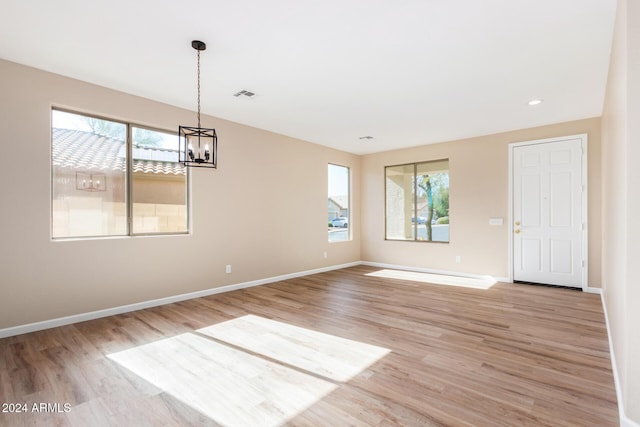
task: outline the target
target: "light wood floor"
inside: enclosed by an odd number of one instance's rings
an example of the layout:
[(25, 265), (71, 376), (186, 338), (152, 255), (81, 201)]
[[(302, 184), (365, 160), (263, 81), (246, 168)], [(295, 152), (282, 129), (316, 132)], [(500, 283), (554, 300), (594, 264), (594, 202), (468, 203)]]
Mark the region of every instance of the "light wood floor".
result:
[[(207, 297), (0, 340), (0, 404), (27, 404), (27, 413), (0, 413), (0, 426), (45, 425), (101, 426), (222, 425), (225, 420), (195, 409), (185, 388), (178, 393), (127, 368), (119, 359), (149, 363), (175, 363), (176, 368), (150, 369), (163, 378), (179, 371), (189, 372), (200, 387), (219, 386), (226, 371), (212, 371), (212, 364), (224, 359), (231, 370), (239, 369), (244, 377), (271, 384), (266, 370), (283, 373), (285, 380), (295, 381), (290, 391), (291, 401), (300, 397), (297, 387), (319, 386), (320, 392), (293, 414), (282, 414), (281, 424), (300, 426), (393, 426), (472, 426), (618, 426), (618, 415), (604, 319), (599, 296), (571, 290), (499, 283), (488, 289), (473, 289), (370, 276), (377, 268), (360, 266)], [(338, 346), (349, 345), (349, 340), (389, 350), (347, 379), (332, 378), (280, 361), (277, 350), (290, 342), (276, 341), (271, 350), (251, 338), (251, 322), (266, 322), (261, 318), (277, 321), (258, 325), (264, 329), (283, 326), (287, 333), (313, 337), (315, 332), (338, 337)], [(241, 326), (250, 343), (245, 349), (241, 337), (227, 326), (212, 326), (249, 315)], [(237, 411), (265, 405), (260, 402), (237, 401), (232, 409), (227, 400), (222, 410)], [(225, 397), (235, 396), (234, 384), (245, 389), (251, 386), (227, 380), (222, 391)], [(206, 358), (180, 353), (182, 348), (202, 345)], [(60, 404), (47, 408), (54, 413), (33, 412), (33, 403)], [(215, 403), (222, 399), (197, 393), (200, 404)], [(303, 363), (324, 363), (304, 357)], [(189, 358), (197, 369), (184, 365)]]

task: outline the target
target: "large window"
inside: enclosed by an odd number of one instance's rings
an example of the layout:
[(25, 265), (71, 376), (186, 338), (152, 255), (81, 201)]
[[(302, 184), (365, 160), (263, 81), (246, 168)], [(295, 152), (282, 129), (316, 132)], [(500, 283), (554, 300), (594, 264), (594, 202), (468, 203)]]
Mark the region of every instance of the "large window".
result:
[(425, 162), (391, 166), (385, 167), (386, 231), (386, 240), (403, 240), (441, 242), (449, 242), (449, 160), (438, 160)]
[(350, 213), (349, 209), (350, 197), (349, 186), (350, 188), (349, 168), (332, 164), (328, 164), (328, 241), (331, 242), (350, 240)]
[(187, 202), (188, 198), (186, 168), (178, 162), (178, 143), (176, 134), (144, 128), (125, 123), (53, 109), (52, 114), (52, 238), (119, 236), (146, 234), (187, 233), (188, 227)]

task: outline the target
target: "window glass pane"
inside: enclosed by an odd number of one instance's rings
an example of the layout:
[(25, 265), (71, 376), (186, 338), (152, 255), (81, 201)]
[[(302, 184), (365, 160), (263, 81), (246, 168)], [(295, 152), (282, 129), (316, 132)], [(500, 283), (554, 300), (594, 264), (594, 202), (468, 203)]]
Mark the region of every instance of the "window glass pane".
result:
[(386, 168), (386, 238), (397, 240), (413, 240), (415, 228), (412, 220), (414, 209), (414, 164), (393, 166)]
[(440, 160), (413, 164), (385, 167), (386, 201), (386, 238), (394, 240), (409, 240), (449, 242), (449, 183), (448, 160)]
[(328, 166), (328, 241), (330, 242), (350, 240), (350, 215), (349, 208), (350, 198), (349, 189), (350, 185), (349, 170), (347, 167), (330, 164)]
[(416, 179), (417, 205), (417, 214), (419, 220), (417, 226), (417, 240), (449, 242), (449, 225), (448, 221), (449, 201), (449, 189), (448, 160), (420, 163), (416, 165), (417, 174)]
[(126, 124), (75, 114), (52, 110), (52, 238), (99, 236), (127, 235), (126, 190)]
[(132, 225), (134, 234), (163, 233), (178, 233), (187, 231), (187, 188), (186, 169), (178, 160), (178, 135), (136, 127), (132, 127), (132, 213), (133, 220)]

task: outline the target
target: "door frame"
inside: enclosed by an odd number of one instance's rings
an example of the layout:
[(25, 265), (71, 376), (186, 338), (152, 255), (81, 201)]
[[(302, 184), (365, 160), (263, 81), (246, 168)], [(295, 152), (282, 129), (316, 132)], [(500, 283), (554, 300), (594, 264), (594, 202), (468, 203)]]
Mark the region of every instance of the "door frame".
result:
[(514, 219), (513, 208), (513, 161), (514, 149), (522, 146), (533, 145), (557, 142), (573, 139), (580, 139), (582, 151), (582, 172), (581, 176), (582, 184), (582, 189), (581, 200), (582, 210), (581, 215), (583, 227), (582, 234), (582, 245), (583, 263), (581, 287), (583, 291), (588, 291), (588, 225), (587, 217), (588, 211), (588, 181), (587, 177), (588, 155), (588, 138), (586, 133), (566, 136), (510, 143), (508, 147), (508, 211), (508, 269), (510, 282), (514, 282), (514, 269), (513, 265), (514, 259), (514, 228), (513, 223)]

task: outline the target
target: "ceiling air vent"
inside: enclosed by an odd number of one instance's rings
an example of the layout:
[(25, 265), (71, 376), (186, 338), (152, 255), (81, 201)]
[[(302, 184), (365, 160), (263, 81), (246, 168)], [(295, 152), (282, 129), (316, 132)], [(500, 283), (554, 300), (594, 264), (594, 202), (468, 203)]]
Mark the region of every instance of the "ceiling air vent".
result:
[(239, 97), (242, 96), (250, 98), (256, 95), (255, 94), (255, 93), (246, 90), (242, 90), (234, 94), (235, 97)]

